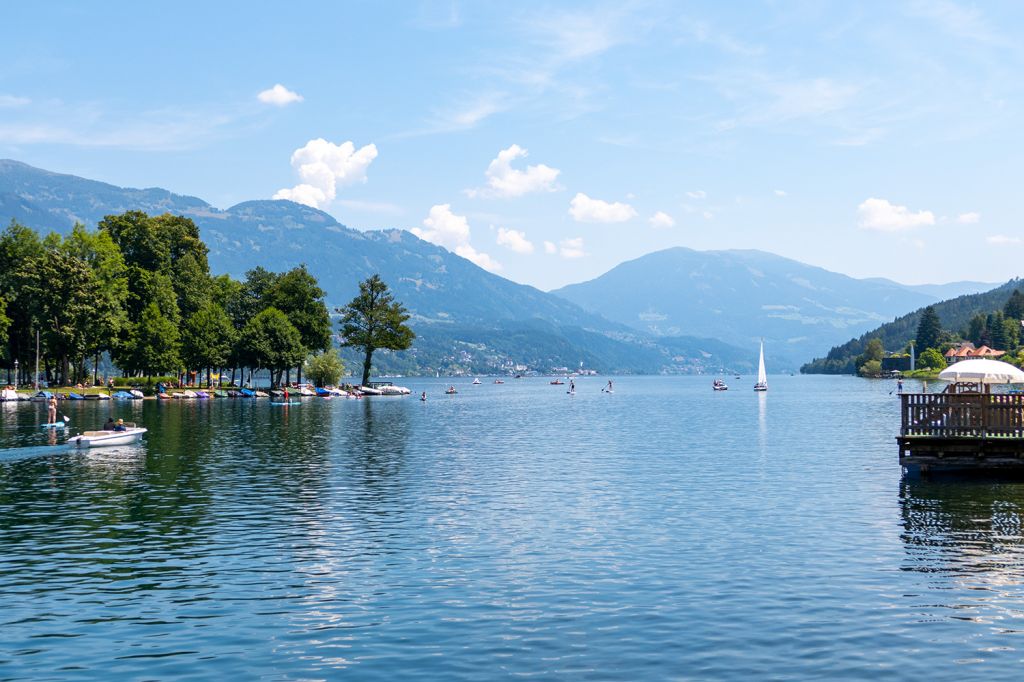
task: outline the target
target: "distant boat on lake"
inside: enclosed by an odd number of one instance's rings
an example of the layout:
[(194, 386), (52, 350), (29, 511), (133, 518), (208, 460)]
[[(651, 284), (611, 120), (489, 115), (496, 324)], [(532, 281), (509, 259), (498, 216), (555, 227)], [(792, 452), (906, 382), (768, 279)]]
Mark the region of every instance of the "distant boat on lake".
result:
[(760, 345), (759, 363), (757, 381), (754, 387), (754, 391), (764, 392), (768, 390), (768, 386), (764, 360), (763, 345), (763, 338)]

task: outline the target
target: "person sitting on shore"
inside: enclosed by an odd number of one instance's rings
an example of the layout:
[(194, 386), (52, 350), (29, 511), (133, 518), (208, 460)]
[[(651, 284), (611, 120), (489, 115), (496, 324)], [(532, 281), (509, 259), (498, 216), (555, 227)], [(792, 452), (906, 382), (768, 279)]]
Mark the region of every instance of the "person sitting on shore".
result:
[(116, 425), (113, 430), (117, 432), (123, 432), (128, 430), (124, 423), (124, 419), (118, 419)]
[(104, 425), (102, 430), (107, 431), (114, 431), (116, 427), (115, 420), (110, 416), (107, 421)]

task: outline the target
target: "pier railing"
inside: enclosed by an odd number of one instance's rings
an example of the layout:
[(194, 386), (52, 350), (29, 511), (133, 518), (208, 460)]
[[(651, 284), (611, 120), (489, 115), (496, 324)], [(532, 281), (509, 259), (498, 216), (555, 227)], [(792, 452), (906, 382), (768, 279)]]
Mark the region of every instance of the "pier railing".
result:
[(1024, 394), (1001, 394), (981, 393), (949, 394), (901, 394), (901, 436), (953, 438), (957, 437), (976, 438), (1024, 438)]

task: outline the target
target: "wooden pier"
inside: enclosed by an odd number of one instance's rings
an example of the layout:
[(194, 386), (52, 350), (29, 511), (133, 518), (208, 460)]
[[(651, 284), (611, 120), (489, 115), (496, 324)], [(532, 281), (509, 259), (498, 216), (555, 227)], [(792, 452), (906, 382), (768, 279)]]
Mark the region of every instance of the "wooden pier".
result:
[(983, 474), (1024, 476), (1024, 394), (988, 392), (987, 387), (978, 386), (975, 390), (962, 388), (958, 391), (933, 394), (901, 394), (901, 429), (898, 438), (900, 463), (908, 473), (926, 475), (933, 472), (979, 473)]

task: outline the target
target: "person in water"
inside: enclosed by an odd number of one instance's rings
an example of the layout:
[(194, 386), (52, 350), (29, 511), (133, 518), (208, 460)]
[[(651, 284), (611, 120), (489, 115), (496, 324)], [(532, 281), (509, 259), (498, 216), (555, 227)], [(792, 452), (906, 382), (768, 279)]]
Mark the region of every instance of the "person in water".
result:
[(104, 425), (102, 430), (107, 431), (114, 431), (116, 427), (115, 421), (112, 417), (108, 417), (107, 421)]
[(128, 430), (124, 423), (124, 419), (118, 419), (116, 424), (113, 430), (117, 432), (123, 432)]
[(48, 423), (52, 424), (56, 423), (57, 415), (57, 401), (56, 394), (52, 394), (48, 400)]
[(427, 399), (427, 395), (425, 391), (423, 391), (420, 399), (422, 401), (426, 401)]

